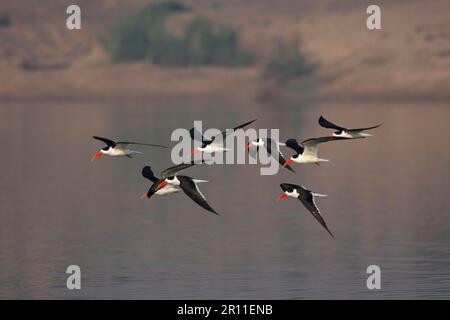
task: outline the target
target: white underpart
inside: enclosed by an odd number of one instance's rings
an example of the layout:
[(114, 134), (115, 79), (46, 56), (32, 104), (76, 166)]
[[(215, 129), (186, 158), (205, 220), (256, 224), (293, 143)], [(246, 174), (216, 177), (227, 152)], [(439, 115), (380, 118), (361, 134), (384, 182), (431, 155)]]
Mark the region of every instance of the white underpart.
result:
[(162, 195), (166, 195), (176, 193), (181, 191), (180, 182), (179, 180), (175, 175), (172, 180), (166, 179), (164, 180), (168, 183), (165, 186), (155, 192), (155, 194)]
[(297, 198), (298, 198), (300, 194), (297, 191), (297, 189), (295, 189), (291, 192), (285, 191), (285, 194), (290, 197)]
[(333, 133), (333, 136), (338, 137), (342, 137), (351, 139), (362, 138), (372, 136), (372, 134), (366, 133), (361, 131), (353, 132), (342, 131), (340, 134)]
[(160, 195), (160, 196), (164, 195), (173, 194), (181, 191), (182, 190), (180, 187), (171, 185), (172, 184), (167, 184), (167, 185), (160, 189), (155, 192), (156, 195)]
[(115, 157), (120, 156), (124, 156), (136, 154), (142, 154), (142, 152), (132, 150), (128, 149), (129, 148), (123, 149), (118, 147), (112, 148), (111, 147), (107, 150), (102, 150), (102, 153), (106, 155)]
[(197, 149), (205, 153), (216, 153), (228, 151), (234, 150), (229, 148), (223, 148), (225, 147), (221, 144), (217, 144), (211, 143), (204, 148), (200, 147)]
[(303, 145), (304, 149), (303, 153), (296, 158), (291, 158), (294, 162), (299, 163), (312, 163), (325, 162), (329, 162), (330, 160), (318, 158), (318, 143), (309, 143)]
[(180, 181), (177, 177), (178, 176), (175, 176), (171, 179), (166, 178), (165, 180), (168, 184), (166, 185), (179, 186), (180, 186), (181, 182)]
[(305, 150), (302, 155), (300, 155), (296, 158), (291, 158), (294, 162), (299, 163), (312, 163), (325, 162), (329, 162), (330, 160), (318, 158), (317, 154), (309, 154), (305, 153), (306, 149)]

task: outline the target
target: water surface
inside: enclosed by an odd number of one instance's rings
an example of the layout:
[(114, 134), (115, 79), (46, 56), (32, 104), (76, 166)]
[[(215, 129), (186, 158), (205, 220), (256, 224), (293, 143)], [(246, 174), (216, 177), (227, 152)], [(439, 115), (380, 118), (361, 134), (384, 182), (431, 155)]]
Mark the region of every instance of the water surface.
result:
[[(201, 299), (285, 299), (330, 298), (376, 299), (381, 298), (448, 299), (450, 295), (449, 134), (449, 112), (447, 103), (344, 104), (340, 103), (265, 105), (245, 105), (235, 101), (188, 98), (174, 98), (132, 102), (101, 103), (89, 102), (45, 102), (1, 103), (0, 110), (1, 177), (0, 182), (0, 298)], [(285, 170), (274, 176), (260, 176), (258, 165), (232, 165), (196, 167), (186, 170), (184, 174), (211, 181), (200, 186), (208, 201), (222, 216), (210, 215), (182, 194), (141, 201), (140, 196), (150, 185), (140, 174), (142, 167), (148, 163), (158, 172), (169, 166), (170, 154), (167, 150), (141, 149), (145, 154), (134, 159), (102, 158), (94, 162), (88, 161), (101, 144), (90, 138), (95, 135), (154, 143), (168, 143), (173, 128), (191, 128), (194, 120), (203, 120), (206, 127), (226, 128), (257, 117), (256, 128), (279, 128), (282, 139), (293, 137), (301, 140), (330, 133), (316, 125), (320, 114), (345, 125), (360, 126), (383, 123), (371, 139), (331, 143), (321, 147), (321, 156), (332, 161), (319, 167), (294, 165), (297, 174)], [(288, 199), (276, 204), (281, 182), (297, 183), (329, 196), (316, 200), (330, 228), (337, 237), (334, 241), (296, 200)], [(380, 266), (382, 273), (382, 290), (370, 292), (366, 286), (366, 267), (373, 264)], [(66, 267), (73, 264), (80, 265), (82, 272), (82, 289), (70, 291), (66, 288)]]

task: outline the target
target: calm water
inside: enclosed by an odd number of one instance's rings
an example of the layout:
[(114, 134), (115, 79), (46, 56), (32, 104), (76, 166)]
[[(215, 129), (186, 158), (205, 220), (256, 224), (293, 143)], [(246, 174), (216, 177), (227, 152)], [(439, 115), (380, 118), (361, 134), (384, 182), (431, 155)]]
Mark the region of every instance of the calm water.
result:
[[(296, 104), (276, 105), (242, 105), (234, 100), (174, 99), (110, 103), (20, 103), (0, 105), (1, 176), (0, 181), (0, 298), (110, 298), (179, 299), (340, 298), (368, 299), (387, 298), (450, 298), (449, 133), (449, 109), (446, 103), (345, 104), (327, 103), (303, 106)], [(169, 144), (172, 128), (190, 128), (195, 120), (203, 120), (206, 127), (226, 128), (257, 117), (256, 128), (280, 128), (282, 138), (294, 137), (300, 139), (329, 134), (315, 123), (322, 113), (338, 123), (360, 126), (384, 122), (371, 139), (322, 145), (321, 156), (332, 161), (319, 167), (295, 165), (296, 175), (286, 170), (275, 176), (259, 176), (259, 166), (251, 165), (202, 166), (185, 170), (185, 174), (211, 181), (200, 186), (211, 205), (223, 215), (217, 216), (207, 213), (182, 194), (141, 201), (140, 196), (150, 185), (139, 173), (144, 165), (151, 164), (157, 172), (169, 166), (170, 151), (154, 149), (140, 149), (146, 153), (133, 159), (104, 157), (93, 163), (89, 159), (100, 145), (90, 137), (95, 134), (107, 137)], [(327, 223), (336, 236), (334, 241), (296, 200), (288, 199), (276, 204), (280, 182), (298, 183), (329, 196), (317, 200)], [(366, 267), (373, 264), (380, 265), (382, 273), (382, 289), (374, 293), (366, 288)], [(82, 272), (82, 290), (67, 291), (65, 269), (72, 264), (80, 265)]]

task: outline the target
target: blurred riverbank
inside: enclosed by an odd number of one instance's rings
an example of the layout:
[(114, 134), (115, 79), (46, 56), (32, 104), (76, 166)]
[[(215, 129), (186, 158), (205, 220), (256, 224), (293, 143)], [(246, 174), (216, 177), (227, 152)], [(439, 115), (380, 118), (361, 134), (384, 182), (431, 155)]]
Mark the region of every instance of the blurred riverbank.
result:
[[(99, 39), (107, 34), (112, 24), (125, 15), (139, 10), (152, 1), (135, 0), (128, 3), (125, 9), (120, 1), (79, 2), (82, 9), (82, 31), (68, 31), (65, 27), (65, 4), (42, 0), (42, 5), (26, 7), (18, 3), (2, 1), (1, 10), (10, 16), (10, 25), (0, 26), (0, 36), (4, 41), (0, 53), (0, 100), (121, 99), (140, 99), (158, 96), (237, 96), (245, 101), (278, 99), (315, 100), (406, 100), (411, 99), (430, 100), (447, 100), (449, 93), (449, 5), (447, 1), (381, 1), (382, 15), (382, 31), (368, 31), (365, 25), (367, 4), (363, 1), (278, 1), (182, 1), (192, 9), (168, 21), (168, 27), (176, 31), (189, 17), (203, 16), (235, 26), (239, 29), (241, 46), (259, 54), (255, 64), (244, 67), (197, 66), (193, 67), (172, 67), (156, 66), (146, 61), (119, 63), (115, 62), (99, 43)], [(299, 50), (317, 66), (313, 73), (283, 82), (263, 76), (265, 62), (280, 39), (287, 41), (299, 40)]]

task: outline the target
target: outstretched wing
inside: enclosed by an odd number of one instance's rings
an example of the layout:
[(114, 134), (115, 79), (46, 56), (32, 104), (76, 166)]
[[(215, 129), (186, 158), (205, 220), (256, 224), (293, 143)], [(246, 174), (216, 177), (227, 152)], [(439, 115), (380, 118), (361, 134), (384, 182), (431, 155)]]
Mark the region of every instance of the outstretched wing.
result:
[(205, 138), (202, 134), (202, 133), (198, 131), (194, 126), (193, 128), (191, 128), (189, 132), (192, 140), (194, 141), (198, 141), (202, 143), (202, 144), (204, 143), (208, 144), (212, 142), (212, 139)]
[(298, 144), (297, 140), (295, 139), (288, 139), (285, 143), (287, 147), (291, 148), (292, 149), (298, 154), (302, 154), (304, 150), (304, 147)]
[(217, 139), (218, 139), (220, 136), (222, 141), (219, 140), (216, 144), (223, 144), (225, 139), (227, 135), (232, 133), (236, 130), (244, 127), (256, 121), (256, 119), (253, 120), (248, 122), (247, 122), (236, 127), (230, 130), (226, 130), (217, 135), (210, 138), (205, 138), (195, 127), (190, 129), (190, 135), (192, 140), (201, 142), (203, 147), (204, 147), (211, 144)]
[(155, 176), (150, 166), (145, 166), (142, 170), (142, 175), (146, 178), (150, 180), (154, 183), (160, 180), (156, 177)]
[(320, 126), (325, 127), (323, 128), (333, 129), (341, 131), (344, 130), (344, 131), (348, 131), (348, 129), (337, 125), (327, 120), (321, 115), (318, 121)]
[(180, 171), (195, 165), (196, 164), (198, 164), (193, 161), (189, 163), (182, 163), (168, 168), (161, 172), (161, 176), (162, 178), (166, 178), (172, 176), (173, 176)]
[(169, 147), (161, 145), (156, 144), (152, 144), (136, 142), (121, 142), (123, 141), (115, 143), (122, 146), (118, 146), (123, 148), (126, 147), (128, 145), (132, 144), (133, 145), (141, 145), (154, 147), (167, 148)]
[(94, 139), (99, 140), (103, 142), (108, 146), (112, 148), (113, 148), (116, 146), (117, 142), (114, 141), (106, 138), (97, 136), (93, 136)]
[(186, 195), (192, 199), (192, 200), (205, 209), (217, 215), (219, 215), (207, 202), (205, 197), (204, 196), (200, 191), (197, 184), (192, 178), (184, 176), (177, 176), (180, 181), (180, 186)]
[(289, 165), (285, 165), (286, 161), (279, 147), (279, 143), (273, 139), (267, 138), (266, 141), (266, 148), (269, 154), (277, 159), (280, 165), (286, 167), (286, 169), (291, 170), (289, 171), (296, 172)]
[(313, 138), (305, 140), (301, 143), (305, 149), (304, 154), (307, 155), (317, 156), (318, 150), (318, 145), (322, 143), (339, 140), (349, 140), (349, 139), (342, 137), (320, 137), (318, 138)]
[(290, 165), (286, 165), (286, 161), (287, 162), (283, 156), (281, 152), (279, 152), (278, 160), (281, 166), (285, 167), (286, 169), (290, 170), (290, 171), (295, 173), (295, 171)]
[(327, 226), (325, 221), (321, 215), (319, 210), (314, 200), (314, 193), (309, 190), (301, 186), (298, 187), (301, 187), (297, 189), (299, 193), (300, 194), (298, 198), (302, 203), (312, 214), (315, 218), (327, 231), (334, 239), (334, 235), (331, 232)]
[(355, 132), (368, 130), (377, 128), (381, 126), (381, 124), (380, 124), (373, 126), (364, 128), (350, 129), (347, 131), (351, 132)]
[(235, 127), (231, 130), (226, 130), (221, 133), (222, 134), (214, 137), (212, 138), (215, 139), (220, 136), (222, 136), (222, 140), (223, 138), (224, 140), (227, 135), (232, 133), (239, 129), (243, 128), (248, 125), (256, 121), (258, 119), (255, 119), (250, 121)]

